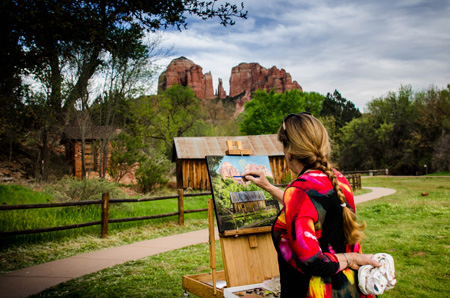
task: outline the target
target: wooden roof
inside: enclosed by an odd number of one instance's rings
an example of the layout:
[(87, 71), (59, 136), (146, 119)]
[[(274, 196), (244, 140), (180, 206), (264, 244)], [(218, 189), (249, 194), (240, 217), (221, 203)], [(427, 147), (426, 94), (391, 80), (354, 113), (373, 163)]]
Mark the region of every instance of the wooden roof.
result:
[(253, 154), (251, 155), (270, 156), (284, 156), (282, 144), (278, 141), (276, 133), (269, 135), (232, 136), (212, 137), (174, 137), (174, 153), (173, 155), (174, 159), (203, 159), (208, 155), (225, 155), (225, 151), (227, 150), (226, 141), (228, 140), (237, 141), (241, 141), (243, 149), (251, 149)]

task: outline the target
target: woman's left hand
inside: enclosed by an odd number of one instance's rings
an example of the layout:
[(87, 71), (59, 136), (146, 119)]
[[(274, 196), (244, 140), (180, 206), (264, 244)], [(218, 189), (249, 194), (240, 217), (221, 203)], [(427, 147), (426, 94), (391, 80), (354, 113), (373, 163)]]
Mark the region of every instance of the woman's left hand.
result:
[(362, 266), (367, 265), (371, 265), (375, 267), (379, 267), (383, 265), (371, 257), (374, 255), (370, 254), (348, 253), (347, 253), (347, 254), (350, 259), (351, 266), (349, 267), (352, 269), (357, 270)]
[(345, 269), (346, 268), (350, 268), (354, 270), (358, 270), (361, 266), (367, 265), (371, 265), (375, 267), (380, 267), (382, 264), (377, 261), (372, 259), (372, 254), (347, 253), (346, 254), (341, 253), (336, 255), (339, 261), (339, 263), (341, 270)]

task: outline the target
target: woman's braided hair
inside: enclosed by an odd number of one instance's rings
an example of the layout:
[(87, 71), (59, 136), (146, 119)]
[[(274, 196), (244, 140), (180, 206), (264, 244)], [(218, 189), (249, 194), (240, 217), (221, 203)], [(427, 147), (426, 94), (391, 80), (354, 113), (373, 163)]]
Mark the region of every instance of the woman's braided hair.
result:
[(361, 225), (356, 222), (356, 216), (352, 209), (346, 203), (345, 196), (341, 189), (329, 158), (331, 154), (331, 147), (327, 131), (320, 121), (313, 116), (306, 113), (301, 113), (285, 118), (284, 124), (278, 131), (278, 139), (283, 145), (286, 151), (291, 154), (292, 158), (296, 159), (302, 163), (307, 169), (316, 169), (320, 170), (328, 176), (341, 203), (347, 205), (343, 209), (343, 215), (344, 233), (347, 244), (352, 245), (361, 241), (364, 237), (363, 230), (367, 227), (365, 222)]

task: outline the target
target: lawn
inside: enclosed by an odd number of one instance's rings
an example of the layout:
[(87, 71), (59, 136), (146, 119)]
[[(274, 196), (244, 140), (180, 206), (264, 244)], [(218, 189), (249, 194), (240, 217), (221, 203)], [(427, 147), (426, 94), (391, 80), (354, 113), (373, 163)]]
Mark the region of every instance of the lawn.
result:
[[(357, 205), (358, 220), (365, 220), (368, 225), (366, 232), (367, 238), (363, 243), (363, 250), (368, 253), (387, 252), (395, 258), (397, 285), (393, 290), (385, 293), (382, 297), (447, 297), (450, 285), (450, 177), (384, 177), (378, 176), (363, 179), (363, 186), (385, 187), (397, 189), (396, 193), (387, 197), (363, 203)], [(209, 260), (208, 245), (200, 244), (165, 253), (116, 266), (72, 280), (45, 291), (33, 297), (183, 297), (181, 286), (181, 276), (191, 274), (195, 274), (209, 271)], [(139, 241), (143, 237), (152, 237), (162, 230), (167, 234), (185, 231), (175, 225), (162, 224), (158, 227), (150, 228), (148, 233), (139, 234), (139, 229), (131, 229), (112, 236), (107, 241), (111, 241), (113, 246), (135, 241)], [(95, 250), (109, 245), (96, 237), (91, 237), (83, 240), (82, 246)], [(186, 225), (191, 230), (206, 228), (206, 222), (202, 219), (189, 219)], [(25, 258), (37, 247), (33, 246), (22, 246), (21, 255)], [(80, 247), (76, 238), (64, 247), (76, 253), (76, 247)], [(220, 246), (216, 242), (218, 270), (222, 269)], [(48, 254), (58, 255), (58, 245), (49, 245)], [(45, 255), (41, 254), (41, 261), (47, 261)], [(9, 260), (2, 258), (2, 265)], [(429, 193), (423, 197), (421, 193)]]

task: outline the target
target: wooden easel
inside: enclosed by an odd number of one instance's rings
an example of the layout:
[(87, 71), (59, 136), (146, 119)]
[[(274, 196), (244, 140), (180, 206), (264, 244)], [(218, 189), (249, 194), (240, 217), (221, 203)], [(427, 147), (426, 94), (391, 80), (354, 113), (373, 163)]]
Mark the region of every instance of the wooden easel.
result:
[[(214, 225), (215, 217), (213, 200), (209, 199), (208, 204), (209, 245), (210, 251), (210, 262), (211, 274), (204, 274), (185, 276), (183, 278), (183, 289), (196, 295), (202, 297), (224, 297), (223, 290), (217, 288), (217, 281), (226, 281), (227, 288), (260, 283), (265, 280), (273, 278), (279, 274), (277, 259), (277, 254), (272, 242), (270, 231), (272, 227), (264, 227), (225, 231), (219, 235), (224, 267), (224, 271), (216, 272), (215, 237), (215, 230)], [(227, 146), (226, 155), (252, 155), (252, 149), (242, 149), (241, 141), (234, 142), (230, 140), (226, 140)]]
[[(227, 146), (226, 155), (250, 155), (252, 154), (252, 150), (250, 149), (244, 149), (243, 150), (241, 141), (235, 141), (227, 140), (226, 142)], [(236, 148), (236, 149), (234, 148), (235, 146)]]

